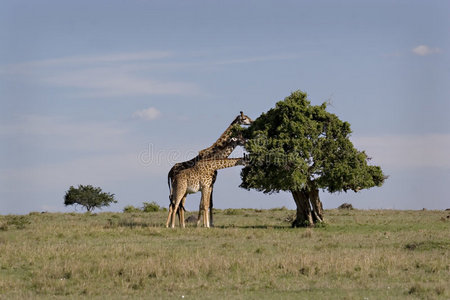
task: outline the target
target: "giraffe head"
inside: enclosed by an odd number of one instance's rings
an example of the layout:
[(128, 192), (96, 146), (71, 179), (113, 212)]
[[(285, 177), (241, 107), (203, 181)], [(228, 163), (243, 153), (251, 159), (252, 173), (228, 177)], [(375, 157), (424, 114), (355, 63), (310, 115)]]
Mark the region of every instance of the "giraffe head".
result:
[(234, 124), (245, 125), (249, 125), (254, 121), (251, 118), (245, 115), (244, 114), (241, 110), (240, 113), (236, 118), (233, 123)]

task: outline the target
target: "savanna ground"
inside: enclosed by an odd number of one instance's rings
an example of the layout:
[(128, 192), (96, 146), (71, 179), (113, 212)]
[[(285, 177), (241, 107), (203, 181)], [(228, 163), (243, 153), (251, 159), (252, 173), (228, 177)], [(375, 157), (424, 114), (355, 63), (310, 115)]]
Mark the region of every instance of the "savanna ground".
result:
[(164, 229), (167, 212), (139, 213), (104, 213), (92, 214), (72, 213), (66, 214), (34, 213), (24, 216), (0, 216), (0, 299), (26, 298), (146, 298), (197, 299), (207, 298), (268, 299), (276, 298), (289, 299), (450, 299), (450, 263), (450, 223), (448, 211), (330, 210), (325, 211), (327, 225), (313, 229), (289, 228), (295, 212), (284, 209), (260, 210), (248, 209), (236, 210), (217, 210), (215, 217), (216, 228), (197, 228), (192, 225), (185, 229)]

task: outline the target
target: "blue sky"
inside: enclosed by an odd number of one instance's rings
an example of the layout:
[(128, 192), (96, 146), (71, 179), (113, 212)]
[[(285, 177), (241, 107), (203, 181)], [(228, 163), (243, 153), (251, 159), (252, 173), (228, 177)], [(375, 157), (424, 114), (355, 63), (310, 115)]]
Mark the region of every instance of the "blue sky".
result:
[[(241, 110), (254, 119), (298, 88), (306, 92), (314, 105), (330, 100), (329, 110), (352, 125), (352, 140), (358, 149), (364, 150), (391, 176), (384, 186), (356, 193), (321, 194), (325, 208), (332, 208), (348, 201), (358, 208), (415, 209), (443, 209), (450, 206), (446, 187), (450, 181), (450, 68), (449, 3), (445, 1), (63, 1), (6, 1), (0, 3), (0, 213), (27, 213), (31, 211), (72, 211), (63, 205), (63, 195), (70, 185), (91, 184), (115, 194), (119, 202), (106, 210), (121, 211), (124, 206), (154, 201), (166, 207), (168, 203), (167, 173), (173, 163), (191, 158), (200, 150), (211, 145)], [(219, 208), (236, 207), (270, 208), (284, 206), (294, 209), (295, 205), (289, 193), (268, 195), (238, 188), (240, 167), (220, 171), (215, 190), (215, 206)], [(189, 210), (198, 210), (199, 195), (190, 195), (186, 203)], [(238, 148), (232, 156), (240, 156), (243, 150)]]

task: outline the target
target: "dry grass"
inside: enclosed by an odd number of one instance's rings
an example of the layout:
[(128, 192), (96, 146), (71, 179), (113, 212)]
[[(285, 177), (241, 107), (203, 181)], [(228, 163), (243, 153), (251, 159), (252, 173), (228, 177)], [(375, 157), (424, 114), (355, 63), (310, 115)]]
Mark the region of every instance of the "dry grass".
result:
[(189, 227), (184, 230), (162, 228), (167, 214), (163, 212), (126, 214), (102, 213), (97, 215), (81, 214), (31, 214), (27, 216), (0, 216), (0, 298), (108, 298), (177, 298), (192, 299), (220, 297), (243, 299), (263, 298), (322, 299), (382, 299), (386, 298), (449, 299), (450, 274), (449, 250), (450, 246), (448, 211), (326, 211), (328, 226), (312, 229), (291, 229), (288, 222), (294, 213), (285, 209), (269, 210), (249, 210), (218, 211), (215, 216), (216, 228), (209, 229)]

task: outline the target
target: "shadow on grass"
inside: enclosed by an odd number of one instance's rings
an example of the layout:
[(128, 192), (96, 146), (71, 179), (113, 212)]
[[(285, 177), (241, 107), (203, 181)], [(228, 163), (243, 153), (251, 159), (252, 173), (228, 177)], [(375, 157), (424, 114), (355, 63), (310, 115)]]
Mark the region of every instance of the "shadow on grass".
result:
[(293, 227), (290, 225), (245, 225), (235, 225), (229, 224), (231, 225), (225, 225), (215, 226), (212, 228), (225, 229), (235, 228), (242, 229), (290, 229)]
[(105, 225), (105, 228), (110, 228), (127, 227), (131, 229), (136, 228), (158, 227), (164, 227), (162, 223), (151, 222), (144, 220), (140, 218), (126, 218), (124, 219), (110, 218), (107, 225)]
[[(109, 219), (105, 227), (111, 229), (121, 227), (126, 227), (131, 229), (138, 228), (147, 228), (151, 227), (160, 228), (165, 228), (165, 225), (161, 223), (154, 223), (141, 220), (126, 219), (122, 220), (113, 220)], [(229, 225), (222, 225), (211, 227), (211, 229), (233, 229), (231, 228), (240, 229), (275, 229), (279, 230), (294, 229), (289, 225), (282, 226), (284, 225), (235, 225), (231, 224)], [(196, 225), (188, 225), (187, 228), (197, 228), (202, 229), (202, 226), (197, 227)], [(180, 228), (177, 225), (176, 228)]]

